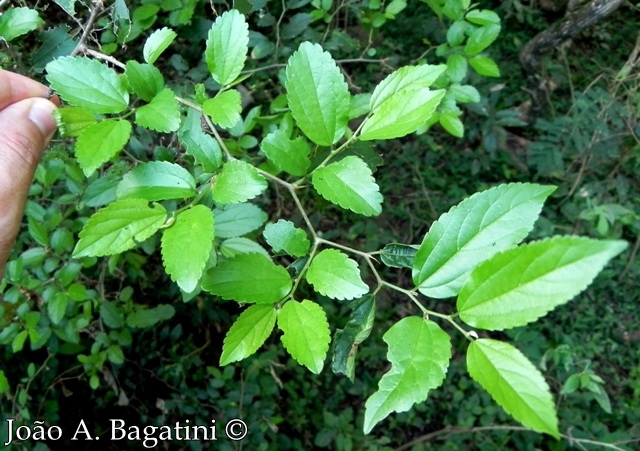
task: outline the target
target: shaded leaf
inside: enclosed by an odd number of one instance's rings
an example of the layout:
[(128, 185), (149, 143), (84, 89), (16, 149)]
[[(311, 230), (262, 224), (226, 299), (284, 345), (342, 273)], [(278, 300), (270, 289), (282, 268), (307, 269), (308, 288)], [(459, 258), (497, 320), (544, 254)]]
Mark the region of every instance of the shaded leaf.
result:
[(392, 243), (385, 246), (382, 250), (380, 255), (383, 263), (389, 267), (404, 268), (411, 268), (413, 265), (414, 259), (419, 246), (394, 243)]
[(12, 7), (5, 11), (0, 16), (0, 39), (3, 39), (9, 42), (18, 37), (28, 33), (43, 24), (44, 22), (39, 16), (36, 10), (25, 7)]
[(255, 205), (247, 203), (241, 203), (227, 205), (220, 209), (214, 210), (216, 229), (216, 236), (223, 238), (231, 238), (247, 234), (261, 227), (267, 221), (268, 216), (265, 212)]
[(465, 54), (471, 56), (476, 55), (484, 50), (492, 44), (499, 35), (501, 28), (499, 24), (490, 24), (478, 28), (471, 33), (467, 41), (467, 43), (464, 49)]
[(173, 306), (166, 304), (161, 304), (155, 307), (146, 309), (141, 309), (131, 313), (127, 317), (126, 321), (128, 326), (134, 328), (148, 328), (152, 327), (160, 322), (171, 319), (175, 314), (175, 310)]
[(222, 204), (228, 204), (244, 202), (257, 196), (263, 192), (267, 187), (267, 183), (263, 176), (258, 173), (257, 169), (248, 163), (238, 160), (227, 162), (223, 167), (222, 171), (218, 174), (212, 183), (212, 196), (215, 201)]
[(369, 290), (368, 286), (362, 281), (357, 263), (342, 252), (334, 249), (326, 249), (317, 254), (313, 259), (311, 264), (306, 273), (306, 280), (313, 286), (314, 290), (333, 299), (344, 300), (348, 300), (356, 298), (366, 294)]
[(281, 219), (276, 223), (268, 224), (265, 228), (263, 234), (268, 244), (272, 247), (275, 252), (279, 252), (283, 251), (292, 256), (297, 257), (303, 257), (308, 251), (310, 246), (310, 242), (305, 231), (297, 227), (290, 221)]

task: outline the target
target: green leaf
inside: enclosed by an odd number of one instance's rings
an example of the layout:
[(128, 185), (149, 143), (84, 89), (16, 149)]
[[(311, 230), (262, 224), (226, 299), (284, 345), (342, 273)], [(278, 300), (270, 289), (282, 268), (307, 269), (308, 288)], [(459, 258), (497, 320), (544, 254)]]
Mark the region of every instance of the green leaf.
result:
[(381, 252), (381, 258), (383, 263), (389, 267), (402, 268), (412, 268), (418, 246), (395, 243), (391, 243), (384, 247)]
[(248, 26), (243, 15), (236, 10), (229, 10), (217, 18), (208, 34), (205, 53), (207, 65), (215, 81), (224, 86), (233, 82), (240, 74), (244, 66), (248, 50), (249, 35)]
[(192, 156), (198, 164), (202, 166), (204, 171), (210, 173), (215, 171), (222, 166), (222, 152), (219, 145), (215, 139), (203, 131), (201, 123), (202, 115), (190, 108), (186, 119), (179, 133), (178, 138), (185, 148), (187, 154)]
[(56, 109), (53, 113), (57, 123), (60, 134), (64, 137), (76, 137), (81, 134), (83, 130), (92, 125), (96, 124), (97, 121), (93, 113), (83, 108), (71, 107), (63, 107)]
[(242, 360), (256, 352), (264, 343), (271, 333), (276, 323), (277, 313), (272, 305), (252, 305), (242, 312), (236, 320), (226, 335), (224, 340), (222, 354), (220, 358), (220, 365), (223, 366), (238, 361)]
[(118, 120), (114, 119), (109, 119), (94, 124), (84, 128), (78, 137), (75, 151), (77, 160), (80, 166), (87, 177), (91, 176), (101, 165), (108, 161), (121, 151), (129, 140), (132, 129), (131, 123), (123, 119)]
[(464, 126), (458, 115), (454, 113), (441, 113), (439, 117), (439, 122), (446, 131), (452, 135), (461, 139), (464, 135)]
[(148, 328), (152, 327), (160, 322), (171, 319), (175, 314), (175, 310), (173, 306), (166, 304), (161, 304), (153, 308), (143, 309), (138, 310), (127, 315), (126, 323), (129, 327), (136, 328)]
[(212, 183), (212, 196), (215, 202), (226, 204), (244, 202), (257, 196), (263, 192), (267, 187), (267, 183), (263, 176), (258, 173), (257, 169), (248, 163), (238, 160), (227, 162), (223, 167), (222, 171), (218, 174)]
[(116, 194), (119, 199), (128, 198), (137, 198), (152, 201), (171, 199), (180, 199), (189, 198), (195, 195), (196, 190), (195, 181), (192, 175), (180, 165), (163, 161), (154, 161), (146, 163), (140, 164), (124, 176), (117, 187)]
[(478, 28), (472, 32), (467, 41), (467, 43), (464, 49), (465, 54), (469, 56), (474, 56), (481, 52), (491, 45), (499, 35), (501, 28), (500, 24), (490, 24)]
[(264, 237), (269, 245), (273, 248), (274, 252), (279, 252), (283, 251), (292, 256), (297, 257), (303, 257), (308, 251), (310, 246), (310, 242), (305, 231), (297, 227), (290, 221), (281, 219), (276, 223), (267, 224), (263, 233)]
[(453, 83), (460, 83), (465, 78), (467, 74), (468, 66), (467, 60), (464, 56), (457, 54), (453, 54), (448, 57), (447, 62), (447, 74)]
[(235, 300), (239, 302), (246, 302), (262, 304), (272, 304), (281, 300), (289, 293), (292, 287), (292, 282), (288, 273), (284, 267), (276, 265), (263, 255), (252, 253), (250, 254), (241, 254), (221, 262), (215, 267), (209, 270), (202, 280), (201, 285), (203, 289), (221, 297), (226, 300)]
[(153, 64), (162, 53), (173, 41), (177, 35), (172, 29), (165, 27), (155, 31), (147, 38), (143, 48), (143, 57), (145, 61), (150, 64)]
[(491, 339), (477, 339), (470, 344), (467, 353), (467, 365), (468, 371), (472, 378), (481, 385), (506, 412), (526, 427), (534, 431), (549, 434), (555, 438), (559, 438), (557, 414), (549, 388), (543, 376), (538, 370), (520, 351), (509, 344)]
[(166, 219), (166, 210), (159, 204), (155, 203), (150, 207), (145, 199), (123, 199), (115, 202), (93, 214), (86, 223), (79, 235), (80, 239), (77, 244), (73, 253), (74, 258), (89, 256), (101, 256), (121, 253), (134, 247), (137, 242), (142, 242), (154, 234), (164, 223)]
[(586, 288), (609, 261), (628, 247), (626, 241), (598, 241), (580, 237), (554, 237), (505, 251), (482, 263), (472, 271), (458, 298), (457, 305), (462, 320), (471, 326), (492, 330), (501, 330), (524, 325), (536, 320), (556, 307), (569, 301)]
[(10, 390), (10, 386), (8, 381), (3, 370), (0, 370), (0, 395), (1, 395)]
[(312, 174), (312, 183), (317, 192), (329, 201), (344, 208), (365, 216), (375, 216), (381, 214), (383, 198), (369, 168), (363, 160), (355, 156), (347, 156), (341, 160), (318, 169)]
[(222, 238), (231, 238), (247, 234), (261, 227), (268, 220), (268, 215), (258, 207), (252, 204), (246, 203), (225, 205), (223, 208), (214, 210), (216, 229), (216, 236)]
[(358, 346), (369, 337), (375, 317), (375, 297), (372, 295), (366, 295), (350, 302), (350, 308), (354, 311), (344, 329), (337, 329), (334, 338), (334, 352), (331, 365), (333, 373), (340, 374), (345, 374), (353, 383), (355, 378), (355, 360), (357, 353)]
[(365, 404), (364, 432), (369, 433), (376, 424), (393, 412), (403, 412), (409, 410), (415, 403), (422, 402), (427, 399), (429, 391), (440, 386), (444, 380), (451, 356), (451, 348), (450, 337), (434, 322), (419, 317), (411, 316), (402, 319), (395, 324), (384, 334), (383, 339), (389, 346), (387, 358), (392, 365), (390, 370), (379, 381), (378, 390), (368, 398)]
[(472, 195), (443, 215), (433, 224), (424, 239), (416, 255), (413, 268), (413, 281), (421, 293), (427, 296), (437, 298), (451, 297), (457, 295), (474, 267), (499, 252), (514, 246), (527, 236), (537, 219), (546, 198), (554, 191), (555, 187), (532, 184), (506, 184)]
[(127, 108), (129, 100), (129, 94), (125, 86), (124, 77), (119, 77), (115, 71), (96, 60), (83, 57), (63, 57), (53, 61), (46, 66), (47, 78), (52, 87), (60, 96), (64, 100), (74, 106), (85, 108), (93, 113), (106, 114), (118, 114)]
[(319, 374), (322, 370), (330, 342), (330, 332), (326, 314), (320, 305), (309, 300), (298, 301), (292, 300), (284, 304), (278, 313), (278, 328), (283, 331), (281, 340), (288, 353), (299, 363), (305, 366), (313, 373)]
[(482, 56), (475, 56), (469, 60), (469, 63), (474, 70), (480, 75), (490, 77), (500, 77), (500, 72), (499, 68), (495, 62), (490, 58)]
[(500, 23), (500, 19), (498, 15), (493, 11), (484, 9), (485, 10), (471, 10), (466, 14), (465, 19), (470, 22), (479, 25), (490, 25), (494, 24), (499, 25)]
[(131, 91), (143, 100), (149, 102), (159, 93), (164, 89), (164, 79), (159, 69), (150, 64), (142, 64), (131, 60), (126, 63), (125, 75), (127, 83)]
[(227, 239), (220, 243), (219, 250), (222, 255), (229, 258), (233, 257), (239, 254), (258, 253), (271, 260), (270, 253), (254, 240), (244, 237), (236, 237)]
[(125, 320), (123, 313), (118, 306), (116, 302), (103, 301), (100, 305), (100, 316), (105, 325), (111, 328), (117, 329), (123, 327)]
[(404, 66), (389, 75), (376, 86), (370, 100), (370, 110), (375, 113), (386, 100), (403, 91), (417, 91), (431, 86), (446, 69), (446, 65), (430, 65), (426, 64), (417, 66)]
[(33, 70), (39, 73), (43, 72), (47, 64), (56, 58), (71, 54), (77, 45), (77, 41), (68, 33), (72, 30), (68, 25), (63, 24), (45, 31), (39, 34), (39, 39), (42, 44), (35, 53), (32, 58), (30, 63)]
[(64, 318), (70, 298), (66, 294), (62, 292), (57, 292), (52, 298), (48, 300), (47, 305), (47, 312), (52, 323), (57, 325)]
[(323, 51), (321, 45), (303, 42), (298, 49), (289, 59), (286, 69), (286, 80), (285, 85), (289, 107), (298, 126), (311, 141), (322, 146), (329, 146), (335, 143), (344, 135), (347, 125), (351, 99), (346, 82), (342, 73), (329, 53)]
[(308, 142), (301, 136), (293, 140), (289, 140), (287, 132), (278, 129), (265, 137), (261, 144), (261, 149), (272, 162), (281, 169), (292, 175), (301, 177), (305, 175), (311, 163), (309, 156), (311, 152), (311, 148)]
[(465, 37), (465, 32), (467, 29), (467, 25), (463, 20), (459, 20), (452, 23), (448, 28), (446, 36), (447, 42), (450, 47), (456, 47), (460, 45), (464, 41)]
[(306, 279), (313, 287), (315, 291), (332, 299), (345, 300), (353, 299), (365, 295), (369, 290), (368, 286), (362, 281), (357, 263), (342, 252), (334, 249), (326, 249), (317, 254), (313, 259), (311, 264), (306, 274)]
[(161, 243), (161, 251), (164, 265), (167, 272), (183, 291), (192, 292), (196, 287), (212, 251), (214, 235), (214, 219), (212, 211), (204, 205), (197, 205), (178, 214), (173, 224), (163, 232)]
[(441, 89), (433, 91), (428, 88), (418, 89), (419, 90), (407, 89), (393, 95), (381, 104), (372, 115), (365, 120), (359, 139), (365, 141), (369, 140), (398, 138), (414, 132), (429, 119), (447, 91)]
[(135, 118), (136, 124), (140, 125), (149, 129), (161, 132), (175, 132), (180, 126), (180, 113), (178, 104), (174, 94), (170, 89), (166, 88), (155, 96), (149, 104), (137, 108)]
[(448, 92), (452, 94), (456, 102), (463, 103), (476, 103), (480, 102), (481, 98), (479, 93), (476, 88), (470, 85), (464, 85), (454, 84), (450, 86), (450, 87)]
[(202, 106), (203, 112), (210, 116), (213, 122), (217, 125), (225, 129), (233, 128), (241, 119), (240, 112), (242, 111), (241, 96), (237, 90), (230, 90), (219, 93), (215, 98), (206, 100)]
[(44, 23), (44, 22), (39, 16), (36, 10), (25, 7), (13, 7), (4, 12), (0, 17), (0, 38), (9, 42), (16, 38), (32, 31)]
[(75, 4), (77, 0), (55, 0), (53, 1), (57, 4), (68, 14), (72, 16), (75, 16)]

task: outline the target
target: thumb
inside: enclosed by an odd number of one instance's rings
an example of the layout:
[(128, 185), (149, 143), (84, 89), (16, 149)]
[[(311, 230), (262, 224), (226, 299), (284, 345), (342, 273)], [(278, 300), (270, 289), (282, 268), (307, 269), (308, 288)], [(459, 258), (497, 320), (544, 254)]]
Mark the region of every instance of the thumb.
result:
[(56, 109), (56, 105), (46, 99), (38, 98), (28, 98), (10, 105), (0, 111), (0, 277), (3, 273), (5, 263), (19, 229), (27, 194), (32, 181), (35, 170), (44, 149), (49, 142), (57, 125), (51, 113)]

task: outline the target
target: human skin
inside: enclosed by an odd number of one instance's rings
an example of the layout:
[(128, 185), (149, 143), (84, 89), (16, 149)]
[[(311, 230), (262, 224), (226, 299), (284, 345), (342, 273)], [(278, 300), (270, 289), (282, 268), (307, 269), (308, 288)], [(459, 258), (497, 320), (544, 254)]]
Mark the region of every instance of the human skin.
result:
[(49, 101), (50, 92), (47, 87), (26, 77), (0, 69), (0, 278), (4, 274), (5, 264), (20, 228), (26, 200), (36, 167), (56, 128), (56, 122), (52, 115), (57, 106), (57, 97)]

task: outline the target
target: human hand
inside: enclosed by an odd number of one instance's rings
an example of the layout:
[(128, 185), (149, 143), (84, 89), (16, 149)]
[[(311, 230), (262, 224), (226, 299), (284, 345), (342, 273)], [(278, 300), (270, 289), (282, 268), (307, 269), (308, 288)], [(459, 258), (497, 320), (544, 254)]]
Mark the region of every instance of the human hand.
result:
[(28, 192), (38, 163), (44, 149), (48, 144), (56, 128), (56, 123), (52, 115), (56, 107), (55, 103), (47, 99), (49, 95), (49, 88), (26, 77), (0, 69), (0, 278), (2, 277), (11, 248), (18, 233)]

